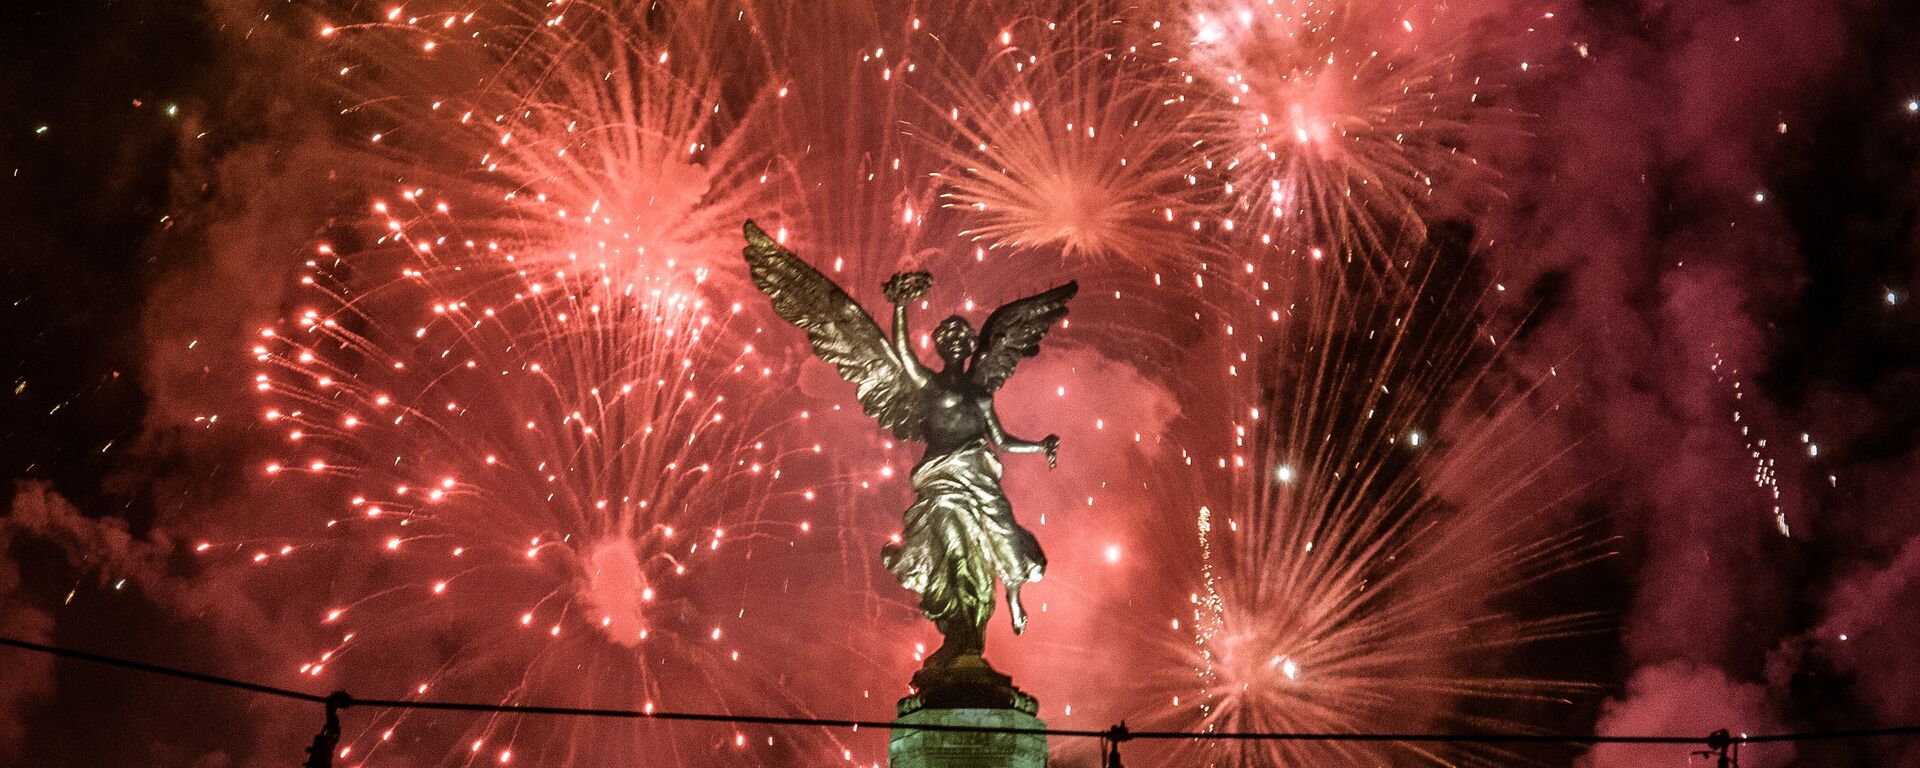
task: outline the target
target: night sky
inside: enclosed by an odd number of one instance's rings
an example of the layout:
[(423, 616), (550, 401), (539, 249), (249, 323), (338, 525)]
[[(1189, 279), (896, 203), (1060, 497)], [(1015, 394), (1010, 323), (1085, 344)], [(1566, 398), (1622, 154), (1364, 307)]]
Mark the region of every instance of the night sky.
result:
[[(1452, 662), (1483, 677), (1545, 676), (1575, 684), (1539, 702), (1451, 700), (1420, 728), (1463, 729), (1483, 709), (1497, 727), (1612, 734), (1811, 730), (1920, 724), (1920, 363), (1920, 14), (1898, 2), (1792, 0), (1545, 3), (1471, 0), (1455, 33), (1428, 42), (1464, 51), (1447, 66), (1488, 71), (1487, 106), (1430, 158), (1470, 156), (1489, 193), (1416, 202), (1432, 260), (1458, 264), (1479, 328), (1501, 334), (1493, 379), (1547, 383), (1518, 398), (1441, 385), (1424, 401), (1444, 452), (1518, 408), (1527, 427), (1484, 440), (1505, 462), (1536, 462), (1540, 477), (1510, 497), (1475, 489), (1475, 465), (1445, 462), (1430, 474), (1448, 508), (1502, 501), (1545, 510), (1524, 535), (1574, 544), (1578, 564), (1499, 594), (1500, 613), (1587, 616), (1577, 631)], [(365, 142), (381, 102), (326, 79), (344, 62), (372, 70), (370, 94), (408, 84), (397, 59), (324, 47), (323, 24), (386, 18), (387, 4), (168, 0), (20, 2), (0, 10), (0, 464), (12, 481), (10, 511), (0, 518), (0, 634), (311, 690), (398, 691), (490, 642), (453, 611), (389, 650), (357, 645), (336, 673), (295, 674), (335, 640), (317, 619), (333, 603), (436, 577), (350, 553), (326, 521), (340, 488), (302, 489), (260, 474), (279, 442), (253, 402), (258, 332), (310, 306), (297, 285), (317, 242), (375, 250), (365, 203), (411, 184), (455, 184), (430, 131), (398, 131), (375, 152)], [(1031, 457), (1009, 457), (1008, 495), (1055, 560), (1033, 598), (1077, 605), (1025, 639), (997, 630), (988, 654), (1041, 700), (1049, 723), (1098, 729), (1119, 718), (1190, 728), (1102, 698), (1175, 696), (1192, 671), (1143, 673), (1103, 694), (1101, 670), (1178, 666), (1150, 639), (1102, 641), (1108, 633), (1187, 631), (1199, 577), (1193, 513), (1246, 488), (1188, 468), (1232, 455), (1212, 366), (1180, 355), (1231, 348), (1210, 313), (1227, 302), (1188, 285), (1190, 266), (1088, 256), (1046, 241), (975, 259), (973, 243), (931, 234), (847, 270), (855, 297), (880, 307), (877, 281), (898, 266), (928, 266), (953, 286), (934, 303), (1001, 302), (1074, 276), (1084, 286), (1074, 324), (1008, 390), (1000, 409), (1024, 436), (1061, 432), (1063, 472), (1047, 476)], [(503, 651), (446, 682), (446, 697), (546, 704), (539, 685), (509, 694), (510, 682), (571, 668), (611, 681), (569, 703), (632, 707), (665, 689), (665, 707), (887, 719), (913, 665), (913, 642), (938, 642), (872, 555), (911, 494), (902, 480), (847, 480), (890, 445), (849, 411), (851, 392), (801, 355), (800, 334), (754, 314), (752, 346), (780, 350), (758, 405), (814, 409), (825, 435), (742, 428), (798, 455), (818, 439), (841, 459), (787, 458), (791, 480), (742, 479), (707, 499), (792, 504), (806, 481), (821, 487), (837, 534), (804, 539), (777, 510), (740, 524), (744, 558), (694, 569), (678, 622), (738, 615), (749, 666), (681, 662), (679, 639), (648, 647), (660, 666), (620, 667), (617, 632), (568, 658)], [(295, 765), (319, 715), (300, 705), (0, 649), (0, 763), (24, 765)], [(882, 741), (751, 731), (740, 748), (726, 728), (505, 735), (447, 718), (402, 731), (403, 746), (367, 765), (488, 765), (511, 743), (517, 765), (628, 764), (656, 737), (659, 765), (885, 762)], [(662, 225), (697, 251), (732, 259), (740, 211), (804, 232), (865, 227), (862, 234), (797, 234), (809, 259), (882, 240), (902, 198), (879, 192), (831, 196), (813, 159), (865, 140), (850, 128), (791, 153), (794, 196), (756, 207), (713, 191), (753, 175), (712, 173), (703, 213)], [(1920, 738), (1748, 748), (1747, 766), (1920, 765)], [(753, 126), (749, 78), (779, 84), (790, 48), (691, 55), (683, 38), (673, 60), (744, 61), (712, 98), (736, 126)], [(1466, 764), (1687, 765), (1678, 748), (1608, 747), (1473, 756)], [(894, 153), (913, 106), (881, 105), (851, 85), (839, 110), (882, 126)], [(845, 33), (847, 62), (913, 14), (865, 11), (884, 34)], [(263, 577), (248, 556), (282, 544), (317, 554)], [(1250, 365), (1254, 396), (1286, 402), (1285, 368)], [(1114, 16), (1186, 18), (1174, 2), (1101, 6)], [(1158, 448), (1102, 447), (1081, 416)], [(1120, 231), (1116, 248), (1164, 248), (1173, 235)], [(1053, 410), (1054, 388), (1109, 392)], [(392, 724), (356, 710), (349, 737)], [(1099, 481), (1142, 480), (1112, 503)], [(1056, 755), (1066, 765), (1094, 764), (1085, 748)], [(431, 359), (431, 337), (394, 355)], [(488, 595), (512, 594), (512, 578), (492, 575)], [(787, 592), (836, 594), (809, 609)], [(1224, 282), (1244, 259), (1213, 257)], [(1139, 759), (1142, 764), (1188, 764), (1191, 754)], [(1117, 560), (1127, 578), (1087, 575)], [(614, 600), (595, 582), (582, 604)], [(1381, 729), (1377, 713), (1345, 727)]]

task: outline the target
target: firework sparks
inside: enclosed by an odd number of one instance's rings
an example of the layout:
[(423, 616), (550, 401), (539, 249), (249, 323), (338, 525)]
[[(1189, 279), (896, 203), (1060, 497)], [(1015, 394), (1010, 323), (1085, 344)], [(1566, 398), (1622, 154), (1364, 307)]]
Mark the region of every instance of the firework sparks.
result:
[[(1231, 332), (1235, 378), (1259, 385), (1235, 406), (1219, 504), (1199, 511), (1199, 569), (1186, 642), (1169, 641), (1164, 648), (1200, 673), (1198, 683), (1165, 677), (1155, 687), (1172, 708), (1146, 714), (1166, 722), (1219, 731), (1377, 731), (1524, 726), (1526, 715), (1501, 716), (1502, 706), (1564, 700), (1582, 685), (1485, 662), (1520, 648), (1596, 629), (1596, 615), (1565, 609), (1531, 616), (1510, 611), (1508, 602), (1599, 555), (1555, 521), (1557, 456), (1514, 457), (1500, 450), (1511, 435), (1529, 428), (1531, 391), (1489, 395), (1500, 404), (1477, 417), (1462, 415), (1458, 392), (1499, 392), (1498, 341), (1481, 326), (1482, 303), (1462, 281), (1430, 266), (1415, 283), (1342, 277), (1328, 265), (1310, 266), (1254, 287), (1256, 317)], [(1407, 757), (1447, 764), (1499, 762), (1501, 753), (1396, 745), (1269, 743), (1194, 744), (1195, 755), (1223, 765), (1393, 762)]]
[[(13, 513), (0, 522), (0, 633), (296, 690), (400, 699), (884, 720), (940, 637), (874, 555), (899, 531), (922, 446), (879, 431), (745, 278), (738, 227), (755, 219), (874, 311), (889, 274), (926, 269), (937, 282), (913, 307), (908, 349), (931, 357), (931, 322), (951, 311), (976, 323), (1006, 301), (1075, 278), (1075, 310), (1000, 403), (1011, 432), (1062, 435), (1059, 466), (1008, 460), (1003, 481), (1017, 519), (1047, 548), (1048, 578), (1022, 594), (1036, 621), (1016, 640), (1002, 611), (987, 644), (1051, 725), (1090, 734), (1118, 723), (1160, 731), (1784, 733), (1850, 712), (1866, 727), (1912, 720), (1901, 610), (1919, 580), (1911, 419), (1911, 141), (1920, 111), (1898, 36), (1831, 2), (1580, 4), (1422, 0), (388, 0), (205, 0), (102, 13), (87, 3), (41, 3), (8, 50), (36, 73), (13, 89), (7, 287)], [(886, 731), (352, 707), (332, 759), (338, 765), (883, 765)], [(199, 763), (297, 754), (316, 712), (176, 693), (174, 680), (136, 675), (100, 691), (45, 658), (0, 676), (0, 763)], [(1129, 761), (1178, 765), (1648, 765), (1680, 747), (1258, 742), (1134, 739)], [(1749, 761), (1906, 764), (1899, 740), (1826, 739), (1749, 754)], [(1091, 739), (1055, 739), (1054, 764), (1097, 764)]]
[(1034, 21), (1008, 29), (990, 41), (986, 67), (952, 77), (939, 94), (953, 100), (948, 115), (954, 138), (933, 148), (961, 170), (948, 175), (943, 200), (966, 214), (964, 236), (999, 247), (1024, 248), (1054, 247), (1069, 261), (1122, 259), (1148, 266), (1179, 266), (1199, 248), (1190, 230), (1218, 224), (1209, 217), (1198, 178), (1186, 168), (1193, 142), (1186, 102), (1155, 45), (1134, 28), (1148, 25), (1131, 19), (1085, 18), (1087, 11), (1063, 21)]
[(1391, 243), (1423, 238), (1437, 183), (1456, 181), (1475, 163), (1462, 149), (1464, 127), (1487, 111), (1482, 81), (1466, 64), (1467, 57), (1444, 35), (1445, 14), (1417, 5), (1378, 5), (1340, 0), (1269, 0), (1244, 7), (1199, 3), (1185, 23), (1187, 60), (1205, 91), (1206, 168), (1225, 175), (1223, 191), (1251, 226), (1291, 249), (1380, 252)]
[[(727, 550), (766, 528), (767, 485), (780, 476), (782, 457), (753, 427), (754, 391), (766, 391), (770, 369), (730, 330), (730, 311), (707, 300), (694, 269), (649, 280), (604, 269), (538, 271), (517, 266), (518, 258), (482, 248), (458, 257), (423, 257), (394, 284), (367, 287), (342, 276), (344, 264), (318, 267), (306, 281), (315, 307), (261, 333), (259, 389), (263, 423), (284, 442), (282, 457), (262, 464), (265, 475), (338, 497), (337, 516), (324, 521), (325, 536), (309, 544), (261, 550), (260, 564), (291, 557), (320, 557), (388, 574), (325, 611), (319, 624), (345, 638), (300, 669), (317, 677), (333, 664), (370, 654), (384, 661), (413, 649), (426, 627), (452, 625), (472, 652), (459, 666), (427, 674), (427, 685), (456, 688), (494, 677), (470, 667), (518, 658), (530, 667), (514, 687), (537, 699), (571, 698), (611, 707), (676, 700), (669, 682), (686, 673), (657, 667), (721, 665), (738, 659), (738, 646), (720, 643), (741, 612), (703, 597), (701, 572), (740, 567)], [(593, 661), (593, 672), (568, 674), (564, 668)], [(506, 724), (481, 726), (494, 739)]]
[(770, 66), (779, 84), (766, 143), (776, 148), (783, 182), (773, 206), (776, 217), (758, 217), (789, 247), (827, 255), (820, 267), (856, 292), (874, 289), (894, 271), (926, 267), (925, 260), (946, 243), (943, 226), (928, 219), (938, 212), (933, 177), (941, 167), (938, 159), (914, 150), (908, 126), (927, 118), (910, 85), (922, 77), (918, 51), (939, 18), (917, 16), (918, 8), (887, 3), (847, 2), (806, 5), (774, 2), (750, 10), (756, 27), (769, 31)]
[[(367, 571), (318, 614), (319, 631), (334, 640), (298, 668), (307, 677), (415, 679), (414, 695), (465, 691), (509, 701), (571, 701), (583, 706), (721, 708), (782, 695), (745, 681), (768, 678), (747, 614), (769, 605), (733, 594), (754, 579), (710, 575), (748, 571), (756, 538), (803, 539), (813, 524), (769, 512), (789, 497), (774, 489), (794, 441), (769, 439), (795, 417), (769, 405), (775, 361), (755, 353), (756, 331), (712, 271), (737, 249), (716, 222), (743, 219), (764, 185), (742, 179), (760, 161), (743, 140), (765, 93), (725, 93), (710, 54), (729, 27), (677, 21), (618, 6), (489, 24), (484, 14), (389, 15), (370, 24), (321, 31), (346, 57), (417, 63), (350, 82), (350, 120), (377, 126), (359, 159), (368, 176), (399, 173), (404, 185), (373, 197), (359, 223), (336, 228), (307, 263), (292, 316), (262, 331), (254, 349), (262, 423), (282, 445), (260, 467), (267, 480), (335, 499), (332, 516), (289, 543), (249, 553), (260, 568), (291, 559)], [(513, 718), (460, 722), (384, 715), (349, 742), (357, 754), (470, 751), (547, 759), (634, 752), (649, 734), (592, 723), (533, 729)], [(469, 71), (490, 72), (490, 88), (433, 92)], [(732, 748), (747, 760), (767, 759), (741, 735)]]
[(753, 132), (776, 95), (771, 86), (755, 87), (750, 57), (724, 58), (718, 52), (752, 47), (755, 38), (743, 22), (685, 13), (650, 13), (632, 4), (556, 6), (545, 16), (504, 8), (416, 15), (396, 9), (369, 23), (321, 29), (321, 36), (342, 66), (336, 72), (344, 119), (361, 134), (350, 180), (372, 189), (400, 188), (387, 235), (414, 224), (401, 213), (458, 218), (459, 230), (407, 238), (417, 248), (527, 245), (516, 249), (516, 258), (613, 266), (722, 258), (732, 251), (720, 232), (764, 201), (772, 158)]
[[(1464, 161), (1451, 143), (1473, 95), (1427, 37), (1348, 58), (1377, 19), (1347, 7), (1278, 9), (1222, 30), (1129, 14), (995, 4), (986, 15), (840, 2), (817, 8), (549, 4), (526, 11), (392, 12), (320, 32), (339, 60), (343, 123), (359, 133), (345, 183), (370, 200), (309, 259), (294, 313), (257, 340), (263, 422), (278, 444), (261, 466), (268, 482), (338, 499), (312, 536), (272, 530), (276, 545), (239, 548), (256, 570), (362, 571), (316, 612), (325, 645), (298, 669), (307, 676), (400, 675), (428, 692), (587, 706), (810, 710), (826, 691), (885, 700), (926, 650), (849, 619), (910, 621), (910, 600), (872, 596), (869, 556), (888, 526), (856, 494), (899, 486), (896, 446), (811, 403), (843, 400), (831, 385), (800, 379), (742, 312), (733, 232), (756, 217), (859, 293), (904, 266), (941, 271), (940, 299), (973, 312), (972, 289), (1061, 264), (1099, 271), (1107, 285), (1072, 325), (1087, 345), (1128, 346), (1136, 359), (1078, 358), (1108, 384), (1162, 393), (1139, 376), (1225, 350), (1234, 399), (1195, 402), (1180, 424), (1233, 433), (1216, 466), (1206, 440), (1115, 428), (1114, 409), (1084, 412), (1087, 478), (1109, 471), (1168, 477), (1149, 492), (1169, 509), (1220, 496), (1200, 525), (1200, 553), (1126, 532), (1140, 520), (1084, 520), (1041, 506), (1030, 514), (1064, 532), (1054, 588), (1105, 595), (1118, 572), (1170, 594), (1204, 582), (1189, 606), (1171, 598), (1120, 612), (1055, 607), (1052, 626), (1089, 628), (1120, 615), (1171, 623), (1175, 654), (1157, 633), (1143, 642), (1161, 665), (1203, 674), (1155, 682), (1182, 726), (1353, 730), (1375, 723), (1445, 722), (1464, 707), (1564, 694), (1565, 684), (1462, 662), (1579, 630), (1588, 617), (1507, 618), (1488, 606), (1581, 561), (1573, 541), (1502, 525), (1505, 497), (1455, 505), (1436, 480), (1520, 417), (1513, 407), (1458, 435), (1446, 428), (1453, 389), (1474, 376), (1480, 304), (1415, 278), (1342, 278), (1392, 238), (1421, 239), (1430, 185)], [(651, 733), (385, 715), (351, 741), (353, 752), (570, 762), (638, 754)], [(814, 732), (782, 744), (683, 730), (666, 733), (680, 764), (819, 758), (869, 763), (874, 744)], [(779, 667), (803, 636), (873, 661), (858, 685)], [(849, 468), (822, 446), (867, 442), (887, 460)], [(1100, 710), (1063, 695), (1047, 716), (1068, 722)], [(792, 592), (831, 593), (832, 610), (794, 611)], [(1302, 756), (1291, 747), (1236, 754), (1247, 764)], [(820, 519), (791, 511), (822, 500), (850, 508)], [(1183, 349), (1225, 320), (1224, 346)], [(1096, 508), (1104, 484), (1071, 505)]]

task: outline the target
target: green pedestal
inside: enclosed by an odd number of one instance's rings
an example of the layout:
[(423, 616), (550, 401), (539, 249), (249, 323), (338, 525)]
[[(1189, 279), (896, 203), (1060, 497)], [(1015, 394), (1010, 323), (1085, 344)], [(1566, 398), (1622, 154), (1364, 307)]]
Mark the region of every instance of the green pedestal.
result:
[[(889, 748), (889, 768), (1045, 768), (1047, 761), (1047, 742), (1044, 735), (937, 731), (897, 728), (892, 731)], [(1046, 727), (1042, 721), (1030, 714), (1010, 708), (926, 708), (904, 714), (894, 722), (902, 724), (927, 724), (1040, 729)]]

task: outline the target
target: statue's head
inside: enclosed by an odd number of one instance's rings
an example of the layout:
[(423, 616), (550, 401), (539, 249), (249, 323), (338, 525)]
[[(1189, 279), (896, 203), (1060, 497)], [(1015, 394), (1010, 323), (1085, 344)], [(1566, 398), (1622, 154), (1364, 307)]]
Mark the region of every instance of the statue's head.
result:
[(934, 346), (943, 360), (950, 366), (969, 357), (974, 353), (977, 343), (976, 333), (964, 318), (954, 315), (940, 322), (933, 333)]

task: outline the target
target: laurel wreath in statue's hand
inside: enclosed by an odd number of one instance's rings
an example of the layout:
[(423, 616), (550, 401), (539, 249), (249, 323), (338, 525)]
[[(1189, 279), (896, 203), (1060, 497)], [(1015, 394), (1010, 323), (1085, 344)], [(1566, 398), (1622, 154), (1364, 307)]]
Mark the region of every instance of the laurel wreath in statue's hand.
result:
[(920, 298), (928, 292), (931, 284), (931, 275), (924, 271), (909, 272), (897, 273), (883, 284), (883, 294), (888, 301), (897, 305), (907, 303)]

